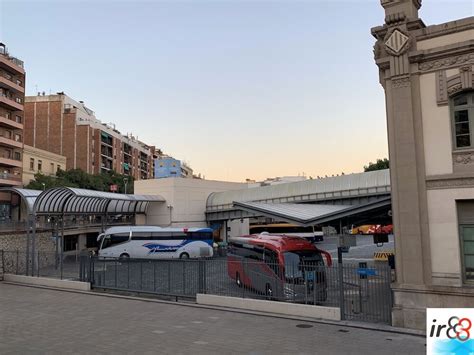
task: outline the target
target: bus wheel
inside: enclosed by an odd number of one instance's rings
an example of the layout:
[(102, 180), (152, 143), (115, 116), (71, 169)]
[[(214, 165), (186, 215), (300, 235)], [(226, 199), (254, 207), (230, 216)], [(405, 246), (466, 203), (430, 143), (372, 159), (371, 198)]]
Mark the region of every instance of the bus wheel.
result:
[(237, 287), (242, 287), (242, 282), (240, 278), (240, 275), (237, 271), (236, 276), (236, 284), (239, 286)]
[(185, 252), (185, 253), (180, 254), (180, 259), (188, 259), (190, 258), (189, 254)]
[(128, 259), (130, 258), (129, 254), (125, 253), (124, 253), (120, 255), (119, 259)]
[(265, 287), (265, 295), (267, 300), (269, 300), (273, 299), (273, 293), (271, 285), (267, 283)]

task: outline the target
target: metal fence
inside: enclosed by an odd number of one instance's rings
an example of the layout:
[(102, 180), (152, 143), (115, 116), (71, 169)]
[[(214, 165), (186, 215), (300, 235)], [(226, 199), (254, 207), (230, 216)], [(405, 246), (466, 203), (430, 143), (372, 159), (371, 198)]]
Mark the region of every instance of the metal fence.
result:
[[(80, 257), (76, 255), (64, 255), (62, 259), (60, 254), (55, 252), (35, 252), (33, 257), (28, 253), (21, 251), (6, 251), (0, 250), (0, 261), (3, 265), (4, 273), (8, 274), (23, 275), (39, 277), (43, 277), (73, 280), (79, 280), (81, 277), (80, 266), (81, 268)], [(89, 257), (85, 255), (86, 259)]]
[(304, 304), (340, 307), (342, 318), (352, 320), (391, 323), (392, 300), (390, 287), (391, 271), (387, 265), (368, 267), (356, 265), (344, 264), (342, 268), (317, 265), (311, 263), (286, 266), (284, 270), (279, 264), (246, 261), (242, 262), (229, 259), (175, 260), (125, 259), (111, 259), (105, 260), (93, 257), (83, 259), (82, 280), (91, 282), (93, 288), (151, 294), (179, 298), (195, 298), (198, 293), (247, 298), (262, 299)]
[(391, 323), (392, 296), (390, 287), (391, 277), (391, 268), (386, 264), (371, 266), (346, 264), (329, 267), (312, 263), (298, 263), (282, 266), (278, 263), (258, 262), (246, 259), (220, 258), (192, 260), (102, 259), (88, 254), (74, 255), (66, 255), (62, 261), (60, 254), (52, 252), (36, 252), (34, 261), (23, 251), (0, 251), (0, 261), (5, 273), (84, 281), (91, 282), (92, 287), (107, 290), (149, 294), (168, 297), (194, 299), (198, 293), (236, 297), (260, 299), (314, 305), (340, 307), (342, 318), (350, 320)]

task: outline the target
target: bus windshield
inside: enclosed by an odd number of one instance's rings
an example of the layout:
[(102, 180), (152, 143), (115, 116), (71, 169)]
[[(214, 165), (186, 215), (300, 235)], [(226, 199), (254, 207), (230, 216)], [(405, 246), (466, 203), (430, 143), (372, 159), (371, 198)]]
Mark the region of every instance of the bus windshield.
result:
[(103, 249), (125, 242), (129, 240), (129, 234), (127, 233), (123, 233), (125, 234), (106, 235), (102, 238), (102, 242), (101, 249)]
[(310, 267), (319, 266), (323, 266), (324, 264), (322, 257), (320, 253), (316, 251), (292, 251), (290, 252), (284, 252), (283, 255), (284, 257), (285, 275), (288, 278), (299, 278), (303, 277), (303, 268), (308, 266)]

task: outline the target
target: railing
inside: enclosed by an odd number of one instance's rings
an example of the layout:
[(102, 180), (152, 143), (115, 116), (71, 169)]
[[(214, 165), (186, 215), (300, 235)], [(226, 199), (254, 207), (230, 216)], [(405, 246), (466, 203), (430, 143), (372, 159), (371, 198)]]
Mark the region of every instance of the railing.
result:
[(76, 280), (80, 280), (80, 256), (77, 254), (65, 254), (61, 259), (61, 254), (58, 252), (39, 251), (32, 254), (21, 251), (0, 251), (0, 258), (3, 263), (4, 273), (7, 274), (24, 275), (29, 276)]
[(177, 300), (181, 298), (194, 299), (198, 293), (244, 298), (248, 298), (300, 304), (340, 307), (342, 319), (385, 323), (390, 324), (391, 320), (392, 298), (390, 286), (391, 278), (391, 271), (387, 264), (369, 267), (350, 264), (331, 267), (308, 262), (300, 263), (287, 263), (284, 267), (277, 263), (259, 262), (246, 259), (240, 260), (233, 258), (197, 259), (170, 259), (166, 260), (121, 258), (117, 259), (101, 259), (96, 256), (92, 256), (86, 251), (63, 255), (59, 252), (49, 252), (37, 251), (33, 255), (20, 251), (0, 251), (0, 260), (6, 274), (13, 274), (76, 280), (90, 282), (93, 288), (115, 291), (122, 291), (161, 296)]
[(18, 78), (14, 76), (7, 73), (8, 72), (2, 71), (0, 69), (0, 76), (5, 78), (11, 82), (17, 85), (22, 86), (22, 84), (18, 82), (19, 80)]
[(0, 117), (11, 121), (17, 123), (22, 124), (22, 121), (18, 122), (18, 121), (15, 117), (15, 119), (10, 116), (12, 115), (7, 115), (3, 113), (0, 113)]
[(197, 293), (246, 298), (250, 298), (302, 304), (340, 307), (343, 319), (390, 323), (392, 302), (390, 285), (391, 277), (390, 268), (386, 265), (369, 268), (343, 264), (341, 273), (338, 267), (330, 267), (309, 263), (287, 266), (285, 272), (280, 264), (247, 261), (243, 262), (229, 259), (181, 260), (119, 259), (101, 259), (92, 256), (88, 261), (92, 264), (82, 268), (89, 271), (89, 280), (94, 288), (150, 294), (173, 298), (195, 298)]
[[(29, 227), (27, 221), (18, 221), (4, 220), (0, 222), (0, 233), (11, 232), (26, 232)], [(78, 219), (76, 220), (72, 219), (64, 221), (64, 228), (67, 230), (73, 229), (88, 228), (100, 228), (104, 225), (99, 221), (90, 221)], [(37, 221), (35, 227), (37, 231), (54, 230), (60, 230), (62, 225), (61, 226), (61, 221), (55, 224), (50, 222), (44, 221)], [(132, 221), (128, 219), (123, 220), (107, 220), (106, 226), (126, 225), (130, 225)]]
[(7, 50), (3, 47), (0, 47), (0, 54), (10, 61), (11, 61), (16, 65), (22, 68), (24, 67), (24, 63), (21, 59), (20, 61), (19, 59), (9, 55)]
[(0, 180), (10, 180), (20, 182), (22, 181), (22, 179), (20, 175), (8, 173), (0, 173)]

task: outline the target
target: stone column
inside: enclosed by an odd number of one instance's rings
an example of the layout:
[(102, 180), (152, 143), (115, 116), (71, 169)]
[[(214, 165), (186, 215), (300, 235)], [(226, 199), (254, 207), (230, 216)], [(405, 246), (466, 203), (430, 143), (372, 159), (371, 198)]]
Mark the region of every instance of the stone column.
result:
[(393, 286), (395, 302), (393, 317), (393, 324), (399, 326), (410, 326), (410, 323), (419, 323), (424, 313), (411, 311), (404, 307), (407, 303), (405, 297), (407, 291), (422, 288), (431, 283), (431, 268), (425, 178), (425, 171), (419, 77), (416, 64), (410, 64), (410, 53), (416, 50), (415, 36), (410, 33), (424, 26), (417, 16), (422, 0), (380, 0), (385, 10), (385, 22), (383, 26), (372, 29), (372, 33), (377, 39), (374, 49), (376, 63), (380, 72), (380, 81), (385, 91), (392, 195), (392, 207), (395, 237), (396, 271), (397, 279)]

